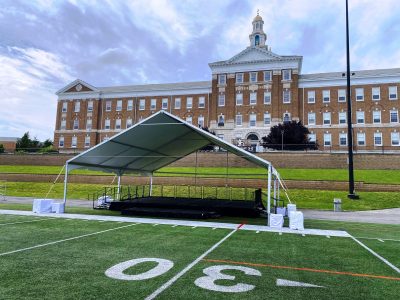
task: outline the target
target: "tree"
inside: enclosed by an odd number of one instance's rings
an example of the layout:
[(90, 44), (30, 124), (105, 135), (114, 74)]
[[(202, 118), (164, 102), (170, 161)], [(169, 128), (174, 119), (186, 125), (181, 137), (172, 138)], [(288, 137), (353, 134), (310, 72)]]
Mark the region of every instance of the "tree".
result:
[(46, 139), (43, 143), (43, 148), (44, 148), (48, 147), (53, 146), (53, 141), (49, 139)]
[(283, 150), (297, 150), (297, 151), (309, 149), (314, 150), (318, 149), (318, 145), (314, 142), (310, 142), (308, 137), (309, 131), (301, 122), (293, 121), (285, 122), (272, 127), (270, 133), (266, 136), (262, 137), (262, 143), (261, 143), (264, 148), (269, 148), (278, 150), (282, 149), (282, 143), (283, 145)]
[(32, 147), (31, 146), (32, 142), (29, 135), (29, 132), (26, 132), (21, 138), (17, 140), (16, 146), (17, 150), (30, 150), (28, 149)]

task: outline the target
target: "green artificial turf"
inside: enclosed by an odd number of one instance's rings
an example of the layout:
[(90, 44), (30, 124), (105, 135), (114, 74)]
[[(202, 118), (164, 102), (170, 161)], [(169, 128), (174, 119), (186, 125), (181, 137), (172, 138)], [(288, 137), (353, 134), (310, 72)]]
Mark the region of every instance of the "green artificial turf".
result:
[[(228, 234), (231, 230), (163, 225), (140, 224), (59, 219), (48, 219), (41, 217), (0, 215), (0, 265), (1, 275), (0, 294), (2, 299), (144, 299), (151, 294)], [(399, 274), (349, 238), (285, 234), (249, 231), (237, 231), (158, 296), (156, 299), (366, 299), (398, 299), (399, 280), (353, 276), (347, 273), (373, 275), (400, 278)], [(105, 276), (105, 271), (116, 264), (138, 258), (160, 258), (172, 261), (175, 265), (168, 272), (150, 279), (133, 281), (113, 279)], [(251, 291), (238, 293), (214, 291), (196, 286), (194, 282), (199, 278), (205, 276), (204, 269), (216, 266), (238, 266), (254, 269), (260, 272), (262, 276), (250, 276), (238, 270), (225, 270), (221, 273), (235, 276), (230, 280), (215, 280), (215, 284), (228, 288), (241, 283), (255, 286)], [(393, 263), (399, 265), (398, 255), (400, 242), (380, 242), (376, 240), (361, 240), (367, 245)], [(398, 235), (398, 226), (372, 225), (363, 228), (363, 234), (378, 235), (383, 228), (387, 235)], [(277, 278), (319, 285), (324, 288), (282, 287), (276, 285)], [(128, 268), (124, 273), (133, 275), (145, 272), (157, 265), (153, 261)], [(364, 224), (319, 221), (318, 225), (324, 227), (347, 226), (355, 231)], [(115, 230), (54, 243), (66, 239), (103, 231), (110, 229)], [(45, 246), (8, 254), (3, 253), (45, 244)], [(15, 222), (19, 224), (4, 225)], [(341, 272), (336, 274), (328, 272)]]

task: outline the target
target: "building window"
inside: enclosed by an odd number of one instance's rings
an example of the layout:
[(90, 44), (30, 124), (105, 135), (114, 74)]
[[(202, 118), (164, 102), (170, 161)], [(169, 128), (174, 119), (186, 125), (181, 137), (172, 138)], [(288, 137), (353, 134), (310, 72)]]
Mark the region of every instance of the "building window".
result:
[(218, 106), (223, 107), (221, 106), (225, 106), (225, 96), (224, 94), (220, 94), (218, 98)]
[(193, 98), (191, 97), (187, 97), (186, 104), (186, 108), (188, 109), (192, 109), (193, 105)]
[(312, 133), (308, 135), (309, 141), (311, 143), (315, 143), (316, 141), (316, 134)]
[(376, 101), (380, 100), (380, 87), (373, 87), (372, 90), (372, 100)]
[(79, 128), (79, 119), (74, 119), (73, 125), (73, 129), (76, 130), (80, 129)]
[(254, 83), (257, 82), (257, 72), (250, 72), (250, 82)]
[(390, 113), (390, 123), (398, 123), (398, 111), (396, 110), (391, 110)]
[(103, 142), (109, 140), (110, 138), (106, 135), (107, 136), (103, 137)]
[(63, 102), (62, 105), (62, 112), (67, 112), (68, 103), (67, 102)]
[(145, 99), (140, 99), (139, 104), (139, 110), (145, 110)]
[(181, 98), (175, 98), (174, 110), (175, 109), (180, 109), (181, 107)]
[(291, 102), (291, 91), (289, 89), (285, 89), (283, 92), (283, 103), (287, 103), (286, 104)]
[(330, 90), (323, 90), (323, 102), (326, 103), (330, 102)]
[(243, 73), (237, 73), (236, 76), (236, 83), (239, 84), (243, 83)]
[(192, 116), (188, 116), (187, 118), (186, 116), (186, 122), (190, 124), (192, 124)]
[(242, 116), (243, 115), (236, 115), (236, 126), (242, 126), (242, 120), (243, 122)]
[(126, 128), (130, 128), (132, 125), (132, 118), (128, 118), (126, 121)]
[(365, 123), (365, 119), (364, 112), (362, 111), (357, 111), (356, 114), (357, 124), (363, 124)]
[(219, 115), (218, 118), (218, 126), (224, 126), (224, 115)]
[(338, 92), (338, 102), (346, 102), (346, 90), (344, 89), (339, 89)]
[(249, 117), (249, 126), (251, 127), (255, 127), (256, 125), (256, 114), (250, 114)]
[(397, 86), (389, 86), (389, 100), (397, 100), (398, 98)]
[(324, 136), (324, 146), (330, 147), (331, 145), (331, 134), (329, 133), (325, 133)]
[(264, 113), (264, 125), (270, 125), (271, 123), (271, 114), (269, 113)]
[(85, 138), (84, 145), (85, 148), (89, 148), (90, 146), (90, 136), (86, 136)]
[(330, 125), (331, 123), (331, 112), (324, 112), (323, 115), (323, 125)]
[(66, 128), (66, 120), (64, 119), (62, 119), (61, 122), (60, 130), (65, 130)]
[(283, 122), (286, 123), (291, 121), (291, 117), (290, 113), (284, 113), (283, 118)]
[(308, 103), (315, 103), (315, 91), (309, 91), (307, 92), (308, 96)]
[(346, 124), (347, 122), (347, 112), (339, 112), (338, 116), (339, 118), (339, 124)]
[(272, 71), (264, 71), (264, 81), (272, 81)]
[(356, 101), (364, 101), (364, 88), (357, 88), (355, 89), (356, 93)]
[(374, 124), (381, 123), (381, 111), (373, 111), (373, 122)]
[(224, 140), (224, 134), (217, 134), (217, 137), (222, 140)]
[(282, 70), (282, 80), (287, 81), (291, 80), (291, 70)]
[(75, 136), (73, 136), (71, 142), (71, 148), (76, 148), (77, 146), (77, 137)]
[(241, 93), (237, 93), (236, 96), (236, 105), (239, 106), (243, 105), (243, 94)]
[(127, 101), (127, 111), (132, 111), (133, 109), (133, 100), (131, 99)]
[(115, 129), (121, 129), (121, 119), (116, 119), (115, 122)]
[(250, 105), (256, 105), (257, 101), (257, 94), (256, 92), (252, 92), (251, 94), (250, 92)]
[(357, 145), (360, 146), (364, 146), (366, 145), (365, 140), (365, 133), (357, 133)]
[(264, 92), (264, 104), (267, 105), (271, 104), (271, 92)]
[(205, 97), (199, 97), (198, 108), (205, 108)]
[(384, 145), (382, 143), (382, 133), (380, 132), (375, 132), (374, 135), (374, 146), (380, 146)]
[(92, 112), (93, 110), (93, 101), (88, 101), (87, 106), (87, 110), (88, 112)]
[(308, 116), (308, 125), (315, 125), (315, 120), (316, 122), (315, 117), (316, 117), (315, 113), (310, 113), (309, 111)]
[(156, 103), (157, 103), (156, 99), (151, 99), (150, 109), (153, 110), (157, 109), (156, 108)]
[(112, 102), (110, 101), (106, 101), (106, 110), (107, 112), (111, 111)]
[(86, 130), (90, 131), (92, 128), (92, 119), (87, 119), (86, 122)]
[(117, 100), (116, 112), (117, 111), (122, 111), (122, 100)]
[(203, 116), (199, 116), (198, 119), (198, 126), (202, 128), (203, 126), (204, 128), (204, 117)]
[(168, 109), (168, 99), (167, 98), (163, 98), (162, 101), (162, 109)]
[(347, 146), (347, 134), (345, 133), (340, 133), (339, 136), (339, 145), (342, 146)]
[(81, 102), (77, 101), (75, 103), (74, 111), (75, 113), (80, 112), (80, 103)]
[(110, 119), (106, 119), (105, 122), (105, 128), (106, 130), (110, 130)]
[(399, 145), (400, 140), (400, 136), (399, 132), (392, 132), (391, 135), (391, 145), (394, 146), (399, 146), (400, 144)]
[(60, 148), (64, 147), (64, 137), (61, 136), (59, 140), (59, 146)]
[(221, 75), (223, 74), (219, 75), (218, 76), (218, 84), (221, 85), (225, 85), (226, 83), (226, 76), (225, 74)]

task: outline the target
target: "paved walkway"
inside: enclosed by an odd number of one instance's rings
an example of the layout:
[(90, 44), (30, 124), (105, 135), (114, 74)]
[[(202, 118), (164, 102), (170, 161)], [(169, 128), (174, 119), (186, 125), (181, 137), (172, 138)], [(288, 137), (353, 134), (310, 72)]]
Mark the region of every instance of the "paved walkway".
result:
[[(320, 210), (302, 209), (301, 210), (304, 214), (305, 219), (310, 219), (331, 220), (335, 221), (358, 222), (366, 223), (387, 224), (396, 224), (400, 225), (400, 208), (392, 208), (394, 209), (375, 210), (365, 211), (343, 212), (337, 212)], [(24, 197), (7, 197), (5, 201), (0, 199), (0, 203), (7, 203), (32, 204), (34, 198)], [(92, 208), (92, 202), (85, 200), (67, 200), (67, 207), (79, 207)], [(57, 199), (57, 201), (61, 202), (61, 199)]]

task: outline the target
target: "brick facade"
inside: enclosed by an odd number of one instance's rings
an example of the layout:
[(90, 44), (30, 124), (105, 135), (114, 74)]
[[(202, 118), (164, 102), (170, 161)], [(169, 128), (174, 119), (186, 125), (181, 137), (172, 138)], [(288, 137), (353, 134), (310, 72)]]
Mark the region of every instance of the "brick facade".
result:
[[(266, 36), (263, 31), (263, 19), (258, 16), (252, 21), (253, 31), (250, 36), (250, 46), (229, 60), (209, 64), (212, 75), (211, 81), (164, 84), (139, 85), (98, 88), (77, 79), (58, 92), (58, 104), (54, 140), (55, 146), (62, 152), (82, 151), (97, 144), (158, 111), (164, 109), (197, 126), (200, 122), (213, 131), (221, 138), (239, 145), (241, 141), (256, 145), (261, 138), (269, 133), (271, 127), (287, 120), (299, 120), (308, 127), (311, 133), (310, 138), (314, 138), (322, 151), (347, 151), (347, 119), (340, 121), (347, 112), (347, 99), (339, 99), (340, 93), (346, 90), (346, 79), (341, 72), (314, 74), (301, 74), (302, 56), (281, 56), (272, 52), (266, 44)], [(399, 111), (400, 69), (388, 69), (384, 70), (353, 71), (351, 92), (352, 98), (353, 144), (356, 151), (400, 151), (400, 134)], [(363, 99), (358, 99), (362, 88)], [(199, 105), (200, 98), (204, 100), (204, 105)], [(310, 101), (309, 93), (316, 96)], [(363, 113), (363, 123), (359, 118)], [(188, 105), (191, 98), (192, 106)]]

